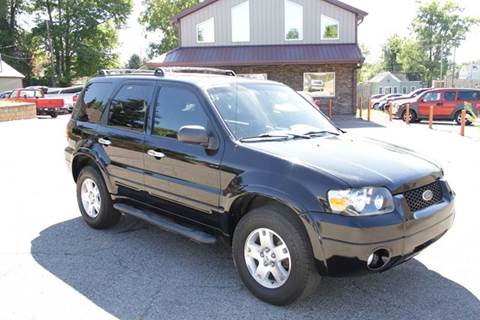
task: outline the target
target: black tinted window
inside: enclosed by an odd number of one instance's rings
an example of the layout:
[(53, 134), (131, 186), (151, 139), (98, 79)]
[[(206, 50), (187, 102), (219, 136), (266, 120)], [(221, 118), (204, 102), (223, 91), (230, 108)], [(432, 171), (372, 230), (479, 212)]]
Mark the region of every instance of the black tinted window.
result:
[(197, 98), (194, 93), (184, 88), (165, 87), (160, 90), (156, 103), (154, 121), (153, 134), (167, 137), (176, 138), (178, 130), (183, 126), (188, 125), (199, 125), (207, 128), (208, 119), (201, 106), (200, 102)]
[(445, 96), (445, 101), (455, 101), (456, 97), (456, 92), (445, 92), (444, 98)]
[(80, 121), (84, 121), (88, 122), (95, 123), (99, 122), (104, 110), (108, 99), (110, 94), (113, 87), (112, 83), (104, 82), (97, 82), (93, 83), (90, 83), (86, 88), (82, 96), (79, 100), (77, 105), (78, 109), (76, 115), (77, 119)]
[(459, 92), (459, 100), (473, 101), (480, 100), (480, 91), (463, 91)]
[(126, 128), (133, 130), (142, 131), (144, 130), (145, 117), (148, 106), (148, 102), (152, 95), (154, 89), (153, 85), (143, 84), (125, 84), (120, 89), (120, 90), (113, 99), (110, 107), (108, 124), (111, 126)]

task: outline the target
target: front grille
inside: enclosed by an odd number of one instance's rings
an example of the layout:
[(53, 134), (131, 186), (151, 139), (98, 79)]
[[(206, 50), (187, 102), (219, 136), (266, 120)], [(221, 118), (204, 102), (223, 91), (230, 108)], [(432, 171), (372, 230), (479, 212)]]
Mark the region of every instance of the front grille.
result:
[[(415, 212), (424, 209), (441, 201), (443, 196), (441, 184), (438, 180), (433, 183), (419, 188), (418, 189), (410, 190), (404, 193), (404, 196), (411, 211), (411, 212)], [(423, 197), (424, 192), (428, 190), (432, 191), (433, 195), (432, 199), (428, 201), (424, 200)]]

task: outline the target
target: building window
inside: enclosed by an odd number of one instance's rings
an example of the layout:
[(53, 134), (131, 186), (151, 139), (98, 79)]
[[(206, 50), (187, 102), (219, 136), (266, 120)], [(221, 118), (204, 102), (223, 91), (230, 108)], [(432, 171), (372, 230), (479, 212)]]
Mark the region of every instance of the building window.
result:
[(379, 94), (383, 94), (383, 87), (379, 87), (378, 92)]
[(416, 89), (416, 87), (412, 86), (411, 89), (411, 91), (415, 91)]
[(247, 78), (259, 80), (267, 80), (268, 78), (268, 77), (267, 73), (251, 73), (249, 74), (237, 74), (237, 76)]
[(398, 88), (396, 87), (394, 87), (394, 92), (395, 94), (398, 93)]
[(197, 42), (200, 43), (213, 43), (214, 41), (214, 19), (213, 17), (211, 18), (198, 24), (197, 24), (196, 28), (197, 36)]
[(249, 15), (250, 17), (249, 4), (249, 0), (235, 6), (231, 9), (232, 21), (232, 42), (246, 42), (250, 41), (250, 22)]
[(335, 72), (327, 72), (325, 73), (304, 73), (304, 91), (309, 92), (312, 97), (335, 97)]
[(289, 0), (285, 0), (285, 39), (289, 41), (303, 40), (303, 6), (299, 4)]
[(392, 92), (392, 88), (390, 87), (385, 87), (385, 94), (391, 94)]
[(339, 22), (336, 20), (327, 16), (323, 15), (321, 17), (321, 39), (324, 40), (338, 40), (339, 38)]
[(407, 93), (407, 87), (402, 87), (402, 93), (405, 94)]

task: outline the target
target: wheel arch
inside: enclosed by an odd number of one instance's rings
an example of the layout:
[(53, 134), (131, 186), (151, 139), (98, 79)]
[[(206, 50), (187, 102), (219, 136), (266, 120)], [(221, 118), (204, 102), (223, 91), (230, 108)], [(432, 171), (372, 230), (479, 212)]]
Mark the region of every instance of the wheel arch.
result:
[(83, 168), (87, 166), (91, 166), (95, 168), (101, 175), (110, 194), (111, 193), (116, 193), (117, 191), (115, 185), (111, 181), (108, 176), (107, 172), (104, 165), (97, 159), (97, 157), (89, 152), (82, 151), (74, 155), (72, 162), (72, 175), (75, 182), (76, 182), (80, 173)]

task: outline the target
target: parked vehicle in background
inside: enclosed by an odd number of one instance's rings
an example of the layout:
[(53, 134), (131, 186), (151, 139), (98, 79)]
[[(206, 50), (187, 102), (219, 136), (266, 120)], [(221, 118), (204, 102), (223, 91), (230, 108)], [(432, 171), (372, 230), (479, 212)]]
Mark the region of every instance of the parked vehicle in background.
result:
[(43, 94), (46, 94), (48, 90), (48, 87), (46, 86), (30, 86), (23, 88), (26, 89), (35, 89), (35, 90), (37, 89), (41, 90)]
[(376, 94), (374, 95), (373, 95), (370, 97), (372, 101), (372, 104), (377, 102), (378, 100), (384, 96), (384, 94)]
[[(413, 122), (429, 118), (430, 106), (433, 106), (433, 120), (455, 120), (459, 125), (461, 122), (461, 111), (465, 109), (468, 115), (476, 117), (480, 115), (480, 89), (431, 89), (418, 96), (414, 101), (410, 101), (410, 121)], [(403, 103), (399, 105), (395, 105), (393, 111), (396, 117), (406, 120), (406, 107), (407, 103)], [(472, 124), (467, 118), (466, 124)]]
[(384, 107), (385, 111), (388, 111), (388, 106), (391, 105), (400, 105), (402, 104), (415, 102), (417, 97), (423, 93), (429, 90), (431, 90), (431, 88), (420, 88), (408, 94), (407, 94), (391, 99), (389, 103)]
[(8, 90), (10, 91), (4, 91), (0, 92), (0, 99), (5, 99), (9, 97), (10, 97), (10, 96), (12, 92), (12, 90)]
[(64, 100), (62, 99), (45, 98), (44, 94), (42, 89), (17, 89), (12, 92), (10, 96), (7, 100), (14, 102), (24, 102), (33, 103), (36, 105), (37, 115), (48, 115), (55, 119), (60, 113), (61, 115), (64, 104)]
[(65, 150), (65, 158), (77, 187), (77, 202), (84, 221), (92, 228), (105, 229), (117, 224), (122, 213), (133, 216), (201, 243), (212, 244), (221, 239), (231, 244), (234, 264), (243, 283), (257, 297), (272, 304), (286, 305), (315, 291), (321, 274), (334, 276), (362, 273), (382, 272), (407, 261), (444, 235), (455, 220), (454, 194), (444, 177), (442, 168), (433, 162), (408, 150), (393, 145), (345, 134), (311, 104), (290, 88), (280, 83), (221, 75), (194, 74), (191, 67), (187, 73), (174, 73), (169, 69), (125, 75), (110, 75), (90, 80), (80, 96), (67, 128), (68, 145)]
[(374, 104), (372, 100), (372, 105), (373, 109), (380, 110), (385, 107), (385, 106), (388, 102), (390, 98), (391, 99), (401, 96), (401, 94), (390, 94), (386, 95), (381, 98)]
[(48, 88), (47, 92), (46, 97), (53, 98), (61, 98), (63, 99), (65, 104), (64, 106), (67, 110), (67, 111), (71, 113), (73, 109), (75, 102), (73, 101), (73, 97), (81, 92), (84, 86), (82, 85), (80, 86), (75, 86), (64, 88)]

